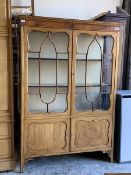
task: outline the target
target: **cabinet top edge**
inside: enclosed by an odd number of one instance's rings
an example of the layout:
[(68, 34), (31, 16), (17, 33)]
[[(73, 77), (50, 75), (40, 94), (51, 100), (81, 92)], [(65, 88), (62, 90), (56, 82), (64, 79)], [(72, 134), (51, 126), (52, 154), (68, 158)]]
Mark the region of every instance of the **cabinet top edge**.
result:
[(17, 20), (19, 25), (22, 26), (34, 26), (36, 27), (41, 26), (46, 27), (51, 26), (55, 28), (59, 27), (63, 27), (71, 29), (77, 29), (81, 28), (85, 29), (88, 26), (94, 27), (95, 28), (100, 27), (102, 29), (106, 28), (110, 28), (115, 31), (119, 31), (121, 27), (121, 26), (125, 25), (124, 23), (110, 22), (103, 22), (99, 21), (85, 20), (70, 19), (58, 18), (47, 17), (33, 16), (19, 16)]

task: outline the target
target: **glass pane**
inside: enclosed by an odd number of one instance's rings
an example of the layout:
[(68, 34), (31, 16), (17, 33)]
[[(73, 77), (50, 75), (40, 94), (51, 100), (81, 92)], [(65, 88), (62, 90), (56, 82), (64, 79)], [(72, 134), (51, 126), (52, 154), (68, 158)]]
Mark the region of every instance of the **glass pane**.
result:
[(101, 66), (101, 62), (99, 61), (95, 61), (97, 62), (92, 61), (88, 62), (86, 68), (85, 67), (85, 62), (83, 61), (79, 61), (79, 59), (76, 63), (76, 85), (85, 85), (85, 72), (86, 74), (86, 85), (99, 85), (100, 83), (100, 78)]
[(76, 101), (76, 110), (78, 111), (95, 110), (108, 110), (110, 107), (110, 98), (112, 83), (112, 60), (113, 38), (110, 36), (99, 36), (95, 35), (93, 36), (86, 34), (80, 34), (77, 38), (77, 42), (76, 63)]
[(28, 86), (29, 100), (28, 109), (29, 111), (34, 113), (41, 112), (65, 112), (67, 109), (67, 105), (68, 83), (68, 57), (69, 53), (68, 52), (69, 38), (67, 34), (65, 33), (59, 33), (43, 32), (33, 31), (29, 33), (29, 40), (28, 63)]
[[(42, 112), (46, 112), (47, 110), (47, 105), (41, 102), (43, 101), (40, 100), (39, 93), (39, 88), (37, 87), (30, 87), (29, 90), (29, 111), (33, 113)], [(58, 89), (58, 95), (57, 93), (55, 101), (50, 104), (49, 107), (48, 111), (51, 112), (55, 111), (56, 112), (62, 112), (66, 110), (67, 106), (66, 100), (66, 96), (68, 89), (65, 87), (66, 88), (60, 87)], [(41, 91), (42, 99), (43, 97), (46, 103), (50, 102), (50, 99), (51, 101), (53, 97), (54, 99), (55, 93), (55, 88), (51, 87), (49, 88), (43, 87)]]
[[(88, 55), (88, 59), (101, 59), (101, 55), (100, 48), (100, 46), (102, 51), (103, 49), (103, 45), (104, 47), (103, 42), (104, 42), (103, 38), (98, 36), (97, 39), (99, 43), (99, 45), (95, 39), (94, 41), (94, 36), (84, 34), (80, 34), (77, 39), (77, 53), (76, 58), (79, 59), (86, 59), (86, 57), (87, 51), (88, 50)], [(89, 50), (88, 49), (89, 46), (90, 49)]]
[(112, 72), (112, 60), (113, 56), (112, 52), (113, 46), (113, 38), (110, 36), (105, 36), (104, 39), (104, 43), (103, 58), (103, 82), (107, 84), (111, 84)]

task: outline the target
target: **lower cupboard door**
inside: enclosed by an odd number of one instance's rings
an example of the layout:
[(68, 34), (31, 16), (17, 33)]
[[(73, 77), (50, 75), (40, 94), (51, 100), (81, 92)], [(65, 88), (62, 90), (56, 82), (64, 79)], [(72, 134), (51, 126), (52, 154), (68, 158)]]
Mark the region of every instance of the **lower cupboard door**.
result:
[(69, 150), (69, 132), (70, 124), (68, 119), (62, 119), (64, 120), (58, 119), (47, 119), (49, 120), (39, 121), (33, 121), (26, 124), (25, 141), (25, 150), (24, 148), (25, 156), (29, 157), (28, 156), (28, 155), (35, 156), (39, 155), (38, 156), (46, 154), (52, 154), (64, 152), (68, 152)]
[(101, 150), (103, 151), (111, 148), (111, 137), (112, 125), (111, 120), (106, 118), (98, 119), (98, 117), (89, 119), (85, 117), (79, 117), (77, 118), (73, 118), (71, 124), (71, 150), (74, 151), (97, 151)]

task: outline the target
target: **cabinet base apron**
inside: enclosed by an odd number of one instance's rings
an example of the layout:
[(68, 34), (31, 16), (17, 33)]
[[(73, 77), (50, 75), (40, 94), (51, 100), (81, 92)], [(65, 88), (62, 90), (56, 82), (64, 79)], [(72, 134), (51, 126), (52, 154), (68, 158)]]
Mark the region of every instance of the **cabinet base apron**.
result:
[(63, 155), (78, 154), (83, 153), (96, 152), (98, 152), (96, 151), (101, 152), (108, 155), (109, 158), (111, 163), (113, 163), (113, 151), (110, 147), (110, 149), (106, 149), (100, 150), (101, 149), (92, 150), (84, 151), (86, 150), (82, 151), (72, 152), (74, 151), (70, 152), (72, 151), (68, 152), (60, 153), (49, 154), (39, 155), (33, 155), (35, 156), (31, 155), (30, 157), (28, 156), (25, 158), (21, 158), (20, 167), (20, 172), (22, 173), (24, 169), (24, 167), (25, 167), (27, 162), (35, 158), (40, 157), (56, 156)]

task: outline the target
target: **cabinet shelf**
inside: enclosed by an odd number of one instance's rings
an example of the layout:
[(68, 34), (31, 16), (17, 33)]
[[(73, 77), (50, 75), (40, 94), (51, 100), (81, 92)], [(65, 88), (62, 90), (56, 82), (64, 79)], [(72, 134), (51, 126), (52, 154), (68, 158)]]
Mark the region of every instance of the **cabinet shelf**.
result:
[[(46, 60), (55, 61), (53, 60), (64, 61), (68, 61), (70, 59), (66, 59), (58, 58), (59, 59), (53, 58), (38, 58), (32, 57), (28, 57), (29, 60), (40, 60), (38, 59), (45, 61)], [(89, 59), (87, 61), (102, 61), (99, 59)], [(75, 59), (78, 61), (85, 61), (87, 60), (85, 59)]]
[[(44, 87), (43, 88), (45, 87), (52, 88), (56, 87), (56, 85), (52, 84), (41, 84), (40, 87)], [(29, 83), (28, 87), (35, 87), (33, 88), (38, 87), (40, 86), (39, 85), (38, 83)], [(95, 84), (91, 85), (93, 84), (88, 84), (87, 87), (100, 87), (100, 84)], [(74, 87), (79, 87), (82, 88), (80, 87), (84, 88), (86, 86), (82, 84), (79, 84)], [(57, 85), (58, 88), (59, 87), (69, 87), (67, 85), (61, 84), (62, 85)], [(102, 83), (101, 86), (112, 86), (110, 84)]]
[(45, 61), (45, 60), (56, 61), (56, 60), (61, 61), (68, 61), (70, 59), (66, 59), (58, 58), (59, 59), (53, 58), (37, 58), (33, 57), (35, 58), (31, 57), (28, 57), (29, 60), (40, 60), (38, 59)]
[[(63, 61), (67, 61), (70, 59), (61, 58), (55, 59), (57, 58), (40, 58), (32, 57), (28, 57), (29, 60), (40, 60), (38, 59), (45, 61), (45, 60), (56, 61), (54, 60)], [(76, 57), (76, 61), (103, 61), (100, 59), (87, 59), (89, 60), (83, 59), (77, 59)], [(111, 62), (111, 59), (110, 60)]]
[[(41, 83), (40, 87), (44, 87), (42, 88), (47, 87), (51, 88), (56, 87), (56, 85), (54, 84), (49, 84)], [(33, 87), (36, 88), (34, 87), (39, 87), (39, 84), (37, 83), (30, 83), (29, 82), (28, 87)], [(69, 87), (65, 84), (57, 84), (57, 88), (58, 87)]]
[[(102, 53), (103, 56), (112, 56), (112, 53)], [(87, 53), (82, 53), (78, 52), (75, 54), (80, 55), (87, 55)]]
[[(103, 61), (100, 59), (86, 59), (88, 60), (84, 59), (76, 58), (76, 61), (92, 61), (90, 62), (96, 61), (94, 62), (99, 61)], [(112, 59), (103, 59), (107, 61), (112, 61)]]
[(100, 59), (86, 59), (88, 60), (84, 59), (76, 59), (76, 61), (103, 61)]
[[(100, 87), (100, 84), (87, 84), (86, 88), (87, 87)], [(110, 84), (102, 83), (101, 86), (112, 86)], [(76, 85), (76, 87), (85, 87), (85, 85)]]

